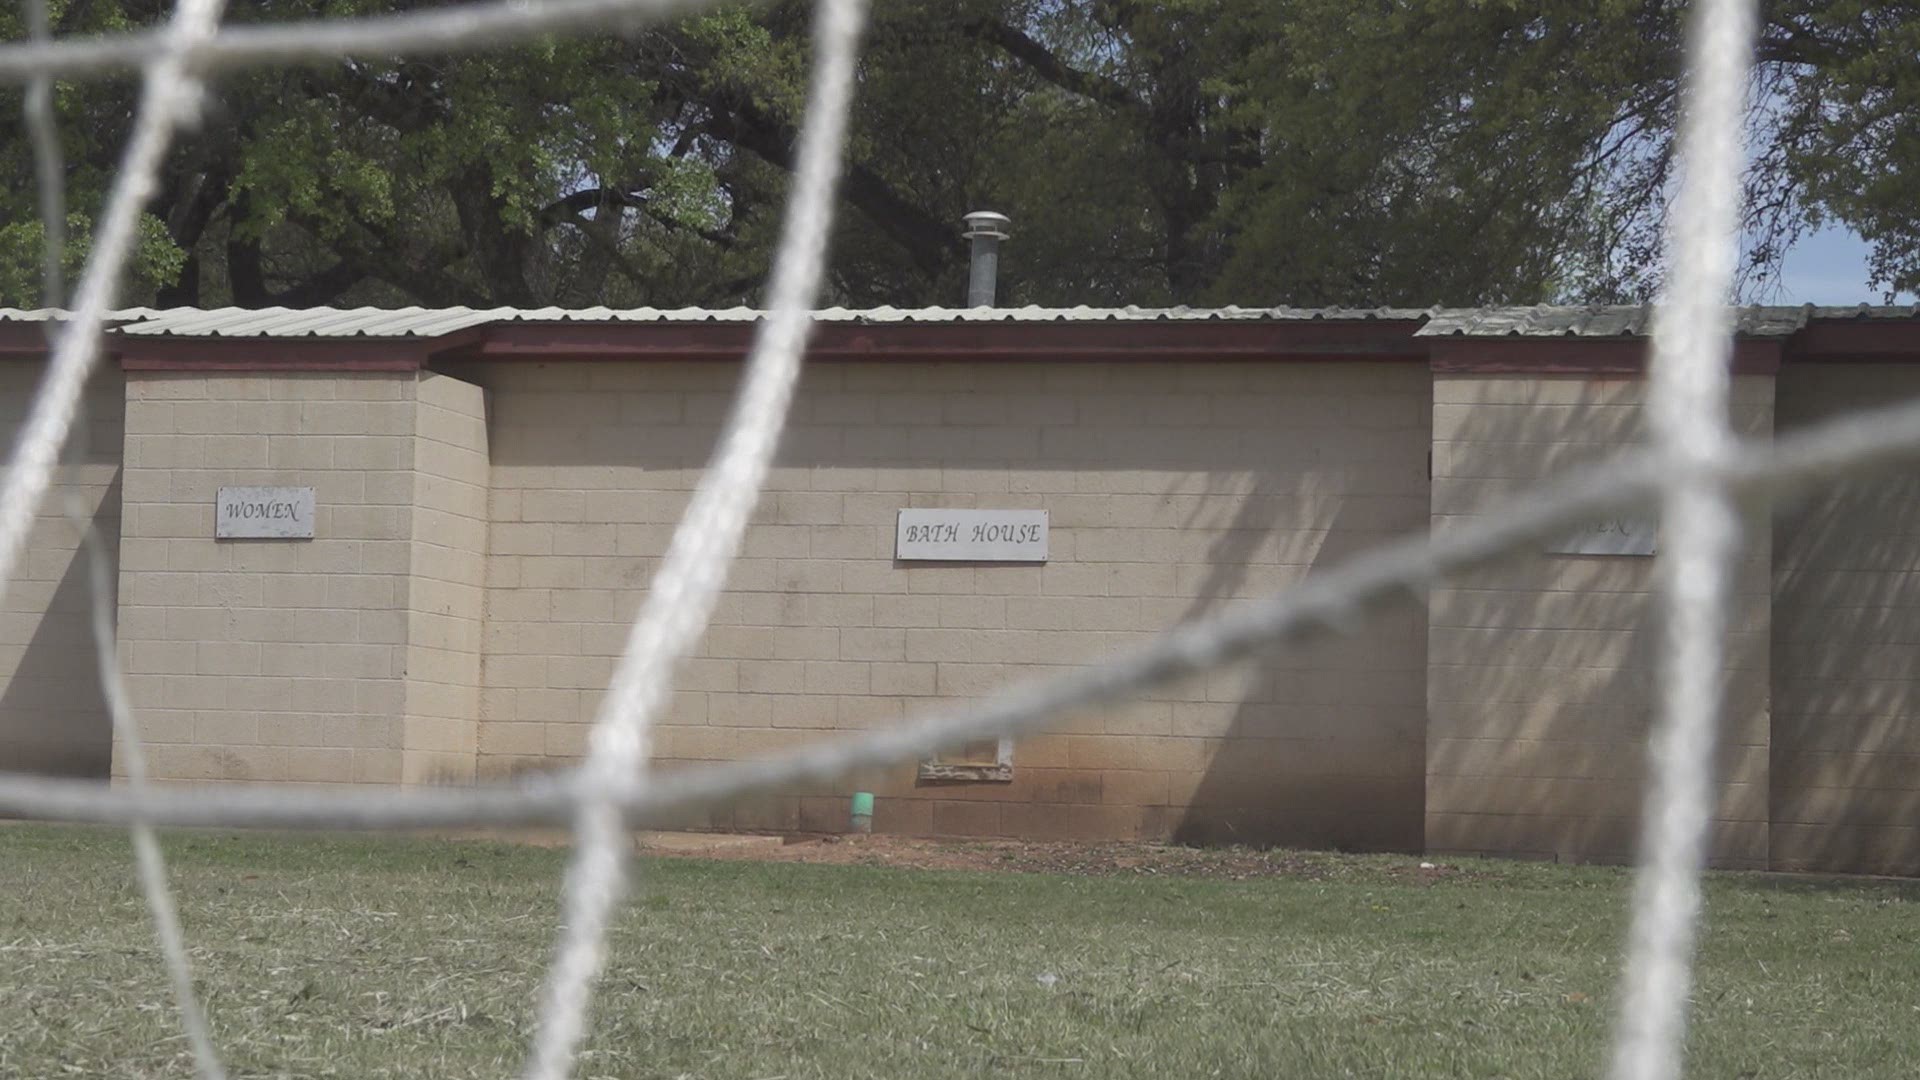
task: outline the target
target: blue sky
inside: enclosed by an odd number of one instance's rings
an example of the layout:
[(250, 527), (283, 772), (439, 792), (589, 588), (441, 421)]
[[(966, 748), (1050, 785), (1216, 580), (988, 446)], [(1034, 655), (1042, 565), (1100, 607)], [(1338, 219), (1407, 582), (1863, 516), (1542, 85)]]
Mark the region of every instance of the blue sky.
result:
[[(1792, 304), (1804, 303), (1842, 305), (1880, 302), (1880, 293), (1867, 285), (1868, 245), (1845, 228), (1831, 227), (1805, 237), (1789, 251), (1783, 263), (1778, 295), (1757, 298), (1769, 303)], [(1896, 302), (1913, 303), (1914, 297), (1910, 294), (1896, 297)]]

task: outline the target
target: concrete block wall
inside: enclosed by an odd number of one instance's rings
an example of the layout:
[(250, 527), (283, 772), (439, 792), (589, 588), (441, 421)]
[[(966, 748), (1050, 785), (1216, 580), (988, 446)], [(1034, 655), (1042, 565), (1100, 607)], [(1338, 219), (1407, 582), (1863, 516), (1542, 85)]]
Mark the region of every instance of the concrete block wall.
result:
[[(1826, 484), (1782, 505), (1775, 527), (1773, 650), (1774, 711), (1772, 856), (1778, 868), (1920, 874), (1920, 684), (1913, 669), (1920, 644), (1920, 477), (1911, 464)], [(1824, 365), (1787, 368), (1780, 377), (1778, 424), (1783, 434), (1841, 413), (1920, 397), (1920, 370), (1904, 365)]]
[[(711, 631), (686, 669), (657, 746), (667, 768), (779, 752), (809, 740), (855, 732), (1108, 655), (1174, 622), (1244, 603), (1395, 534), (1472, 517), (1503, 492), (1641, 438), (1638, 379), (1430, 374), (1420, 365), (825, 363), (811, 369), (776, 473)], [(58, 476), (118, 550), (117, 617), (132, 689), (162, 779), (330, 784), (452, 782), (574, 762), (633, 613), (707, 457), (738, 368), (729, 364), (511, 362), (435, 373), (101, 373), (89, 387), (85, 449)], [(1540, 555), (1448, 582), (1425, 610), (1390, 613), (1357, 637), (1276, 655), (1076, 716), (1016, 746), (1012, 783), (923, 783), (912, 767), (772, 795), (691, 823), (752, 828), (841, 828), (854, 786), (880, 793), (881, 828), (918, 833), (1184, 839), (1463, 850), (1615, 861), (1632, 855), (1650, 697), (1650, 559)], [(1755, 531), (1738, 569), (1715, 860), (1727, 865), (1920, 873), (1919, 701), (1906, 674), (1916, 528), (1912, 477), (1898, 471), (1824, 487)], [(95, 676), (77, 534), (50, 499), (0, 611), (0, 769), (95, 776), (109, 767), (110, 731)], [(1053, 560), (1042, 566), (895, 563), (893, 513), (910, 506), (1045, 508), (1053, 514)], [(1920, 390), (1920, 374), (1899, 365), (1788, 365), (1778, 381), (1781, 431)], [(223, 484), (312, 484), (319, 492), (319, 537), (299, 542), (215, 542), (213, 492)], [(1742, 376), (1735, 383), (1737, 426), (1762, 438), (1775, 426), (1773, 380)], [(40, 369), (0, 368), (0, 425), (17, 431)]]
[[(168, 780), (260, 780), (329, 783), (400, 782), (407, 580), (411, 561), (413, 378), (412, 374), (131, 374), (127, 385), (127, 473), (121, 583), (120, 634), (154, 778)], [(216, 489), (228, 485), (308, 485), (317, 489), (315, 540), (214, 540)]]
[[(1425, 526), (1428, 374), (1421, 364), (951, 364), (819, 363), (808, 369), (776, 470), (710, 631), (686, 668), (655, 747), (665, 766), (778, 753), (804, 742), (891, 724), (940, 704), (971, 701), (1014, 678), (1063, 671), (1143, 641), (1167, 625), (1246, 602), (1383, 539)], [(854, 781), (880, 795), (877, 827), (903, 832), (1054, 837), (1163, 837), (1411, 848), (1419, 844), (1426, 630), (1420, 611), (1386, 616), (1357, 636), (1163, 689), (1123, 705), (1086, 712), (1016, 746), (1012, 783), (920, 784), (911, 766)], [(480, 755), (483, 775), (575, 761), (641, 596), (706, 461), (739, 369), (731, 364), (511, 364), (461, 370), (493, 393), (491, 522)], [(894, 516), (903, 507), (1041, 508), (1051, 511), (1051, 560), (1045, 565), (895, 563)], [(696, 823), (741, 827), (841, 829), (851, 784), (782, 792)]]
[[(124, 411), (124, 382), (118, 369), (106, 368), (89, 380), (72, 444), (35, 521), (19, 566), (0, 600), (0, 771), (96, 777), (107, 770), (111, 746), (111, 725), (97, 677), (98, 658), (89, 624), (90, 594), (87, 561), (79, 546), (81, 531), (68, 517), (68, 505), (77, 498), (82, 520), (91, 520), (108, 551), (117, 558), (121, 518), (120, 457)], [(0, 442), (11, 448), (23, 423), (43, 371), (39, 363), (0, 363)]]
[(470, 782), (474, 779), (478, 737), (482, 626), (488, 528), (489, 460), (485, 394), (479, 387), (439, 374), (423, 373), (416, 385), (410, 567), (407, 585), (407, 644), (402, 673), (406, 680), (404, 782)]
[[(274, 781), (317, 784), (382, 783), (471, 777), (471, 721), (456, 720), (459, 694), (435, 692), (463, 671), (441, 654), (473, 654), (475, 584), (462, 599), (456, 587), (477, 574), (478, 561), (418, 549), (481, 543), (469, 519), (481, 500), (450, 482), (470, 483), (479, 471), (469, 459), (480, 435), (471, 415), (478, 394), (440, 385), (415, 373), (255, 374), (132, 373), (126, 382), (127, 424), (119, 631), (154, 778), (184, 781)], [(313, 486), (317, 503), (314, 539), (216, 541), (213, 517), (217, 488), (228, 485)], [(416, 590), (415, 568), (437, 575)]]
[[(1429, 639), (1426, 842), (1431, 850), (1505, 853), (1602, 861), (1627, 861), (1636, 850), (1646, 737), (1653, 699), (1652, 558), (1541, 553), (1461, 575), (1432, 590)], [(1641, 379), (1441, 374), (1433, 380), (1433, 523), (1436, 529), (1471, 520), (1497, 499), (1521, 487), (1643, 440)], [(1733, 578), (1734, 604), (1726, 679), (1729, 709), (1720, 754), (1712, 856), (1722, 866), (1765, 866), (1768, 850), (1770, 535), (1762, 520), (1751, 528)], [(1743, 434), (1766, 438), (1773, 421), (1773, 378), (1736, 377), (1732, 421)]]

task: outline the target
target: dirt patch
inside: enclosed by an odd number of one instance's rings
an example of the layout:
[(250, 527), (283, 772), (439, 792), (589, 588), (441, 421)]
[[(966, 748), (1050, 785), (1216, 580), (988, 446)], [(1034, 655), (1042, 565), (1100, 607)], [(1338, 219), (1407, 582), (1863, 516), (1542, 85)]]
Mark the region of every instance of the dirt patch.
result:
[(1238, 880), (1273, 878), (1332, 880), (1363, 874), (1427, 883), (1473, 875), (1460, 867), (1415, 856), (1358, 856), (1329, 853), (1243, 848), (1200, 848), (1133, 842), (1048, 842), (995, 839), (972, 840), (924, 839), (888, 836), (787, 836), (783, 845), (682, 851), (645, 847), (641, 848), (650, 857), (691, 857), (720, 860), (880, 866), (920, 869), (1053, 874), (1106, 877), (1163, 877)]

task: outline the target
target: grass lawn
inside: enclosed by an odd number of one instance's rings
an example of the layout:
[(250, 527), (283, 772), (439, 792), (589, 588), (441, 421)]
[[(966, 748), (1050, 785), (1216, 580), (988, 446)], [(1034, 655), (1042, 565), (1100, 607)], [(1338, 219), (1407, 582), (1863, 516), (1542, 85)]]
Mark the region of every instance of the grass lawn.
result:
[[(1292, 857), (1290, 875), (1241, 881), (1145, 874), (1077, 876), (670, 859), (647, 861), (640, 891), (618, 928), (581, 1077), (613, 1078), (1120, 1077), (1594, 1077), (1601, 1068), (1628, 876), (1614, 869), (1468, 862), (1436, 881), (1407, 874), (1407, 858)], [(517, 1072), (552, 931), (563, 851), (472, 842), (182, 834), (166, 843), (198, 974), (229, 1069), (243, 1077), (505, 1077)], [(1693, 1078), (1916, 1077), (1920, 1059), (1920, 886), (1726, 875), (1713, 878), (1690, 1056)], [(5, 826), (0, 840), (0, 1077), (190, 1077), (125, 840), (107, 831)]]

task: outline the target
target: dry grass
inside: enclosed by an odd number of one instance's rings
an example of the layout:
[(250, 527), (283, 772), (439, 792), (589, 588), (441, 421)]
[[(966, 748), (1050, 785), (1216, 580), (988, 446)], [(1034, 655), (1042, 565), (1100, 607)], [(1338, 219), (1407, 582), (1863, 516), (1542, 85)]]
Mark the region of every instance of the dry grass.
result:
[[(1141, 873), (1096, 877), (676, 859), (650, 861), (641, 894), (620, 925), (582, 1076), (611, 1078), (1112, 1077), (1567, 1077), (1596, 1075), (1604, 1044), (1627, 879), (1621, 871), (1481, 863), (1441, 876), (1410, 874), (1406, 858), (1276, 857), (1288, 873), (1240, 881)], [(552, 932), (561, 851), (481, 843), (189, 834), (168, 840), (185, 920), (220, 1043), (237, 1076), (499, 1078), (515, 1073)], [(1714, 878), (1691, 1065), (1698, 1078), (1909, 1077), (1920, 1073), (1919, 888), (1896, 883), (1830, 883), (1728, 875)], [(189, 1077), (123, 839), (95, 830), (0, 827), (0, 1077)]]

